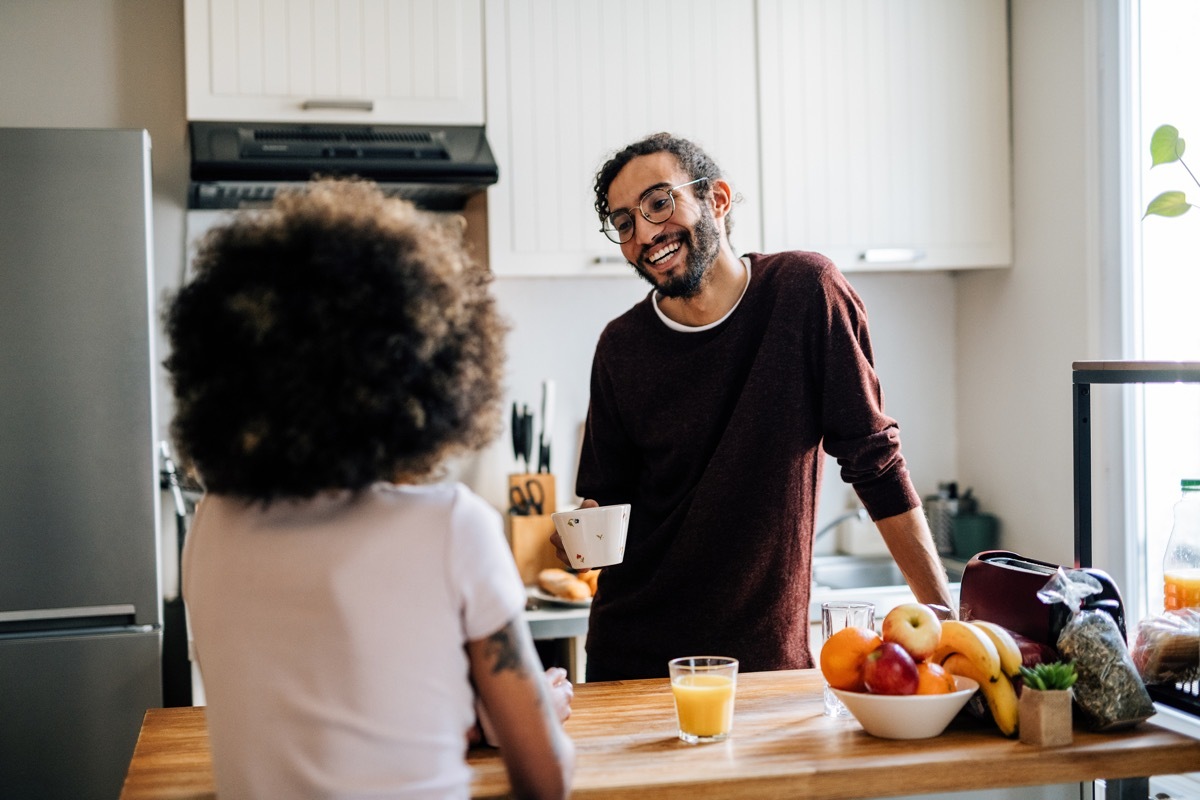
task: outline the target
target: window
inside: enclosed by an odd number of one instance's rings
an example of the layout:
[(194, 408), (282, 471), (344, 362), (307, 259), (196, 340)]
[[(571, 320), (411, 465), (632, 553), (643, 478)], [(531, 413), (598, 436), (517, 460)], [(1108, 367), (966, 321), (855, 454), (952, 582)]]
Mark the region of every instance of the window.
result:
[[(1191, 203), (1200, 205), (1200, 189), (1179, 163), (1150, 168), (1149, 139), (1160, 124), (1174, 125), (1189, 145), (1183, 159), (1200, 179), (1200, 105), (1195, 101), (1200, 88), (1200, 63), (1195, 54), (1195, 37), (1200, 28), (1200, 4), (1194, 0), (1142, 0), (1131, 4), (1137, 19), (1131, 29), (1136, 32), (1133, 121), (1135, 209), (1140, 211), (1163, 190), (1183, 190)], [(1135, 435), (1140, 446), (1135, 457), (1142, 462), (1129, 472), (1141, 484), (1146, 564), (1144, 585), (1127, 587), (1127, 603), (1142, 603), (1131, 608), (1133, 620), (1162, 610), (1162, 580), (1161, 561), (1172, 524), (1173, 507), (1180, 497), (1180, 478), (1200, 478), (1200, 384), (1150, 385), (1141, 388)], [(1134, 295), (1126, 306), (1133, 322), (1135, 354), (1141, 360), (1200, 361), (1200, 208), (1174, 219), (1149, 217), (1134, 225)]]

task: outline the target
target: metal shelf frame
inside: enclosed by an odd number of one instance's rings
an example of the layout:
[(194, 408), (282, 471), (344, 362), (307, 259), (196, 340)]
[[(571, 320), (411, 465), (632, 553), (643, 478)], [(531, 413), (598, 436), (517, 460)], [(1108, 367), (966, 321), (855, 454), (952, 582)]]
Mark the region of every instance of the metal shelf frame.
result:
[(1200, 362), (1118, 361), (1089, 361), (1073, 363), (1074, 511), (1074, 550), (1076, 567), (1092, 567), (1092, 562), (1091, 409), (1091, 386), (1097, 384), (1200, 383)]
[[(1122, 361), (1089, 361), (1073, 363), (1074, 510), (1074, 555), (1076, 567), (1091, 567), (1093, 558), (1092, 546), (1091, 423), (1091, 386), (1097, 384), (1133, 385), (1137, 384), (1200, 383), (1200, 362)], [(1200, 702), (1193, 685), (1192, 689), (1164, 686), (1148, 687), (1153, 699), (1195, 716), (1200, 716)]]

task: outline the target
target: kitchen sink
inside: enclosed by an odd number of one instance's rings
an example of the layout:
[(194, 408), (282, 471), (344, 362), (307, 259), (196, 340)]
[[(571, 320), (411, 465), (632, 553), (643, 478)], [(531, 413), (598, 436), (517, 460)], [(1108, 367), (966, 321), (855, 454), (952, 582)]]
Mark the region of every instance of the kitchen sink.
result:
[[(894, 560), (889, 555), (861, 555), (835, 554), (813, 557), (813, 585), (833, 589), (850, 589), (907, 585), (903, 575)], [(961, 580), (961, 566), (943, 559), (949, 580), (953, 583)]]
[(813, 557), (813, 584), (833, 589), (851, 589), (855, 588), (905, 585), (905, 580), (899, 568), (890, 556), (827, 555)]
[[(916, 602), (895, 561), (888, 555), (858, 555), (836, 554), (813, 557), (813, 588), (810, 596), (809, 617), (810, 624), (817, 626), (815, 636), (819, 637), (819, 626), (821, 618), (821, 604), (826, 601), (847, 600), (873, 603), (875, 607), (875, 619), (877, 628), (888, 611), (901, 603)], [(943, 559), (947, 572), (952, 605), (958, 606), (960, 597), (961, 569), (956, 565)]]

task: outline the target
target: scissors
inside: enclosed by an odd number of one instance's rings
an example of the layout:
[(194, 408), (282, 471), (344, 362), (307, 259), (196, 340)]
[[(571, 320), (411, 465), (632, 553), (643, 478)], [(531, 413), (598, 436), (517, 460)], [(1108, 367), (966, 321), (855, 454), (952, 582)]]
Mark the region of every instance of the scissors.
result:
[(527, 480), (524, 484), (524, 489), (520, 486), (511, 486), (509, 491), (511, 504), (508, 513), (516, 515), (542, 515), (544, 507), (544, 489), (539, 481)]

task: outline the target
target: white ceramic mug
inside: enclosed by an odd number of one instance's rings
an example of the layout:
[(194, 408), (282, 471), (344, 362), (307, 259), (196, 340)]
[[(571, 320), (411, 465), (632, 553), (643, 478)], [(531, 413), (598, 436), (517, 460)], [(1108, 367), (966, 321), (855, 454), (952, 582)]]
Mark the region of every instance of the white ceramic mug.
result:
[(561, 538), (571, 567), (577, 569), (593, 569), (620, 563), (623, 558), (631, 508), (630, 504), (620, 504), (562, 511), (552, 514), (554, 525)]

